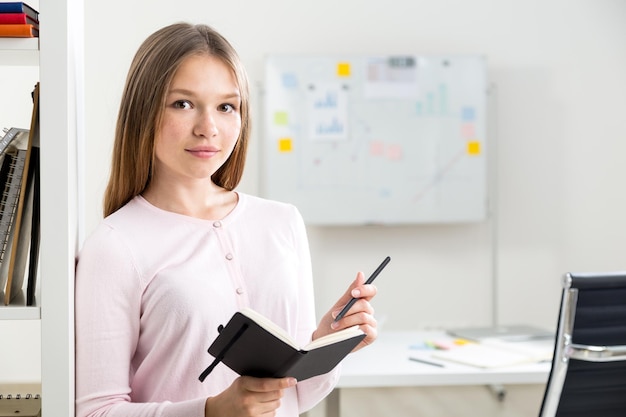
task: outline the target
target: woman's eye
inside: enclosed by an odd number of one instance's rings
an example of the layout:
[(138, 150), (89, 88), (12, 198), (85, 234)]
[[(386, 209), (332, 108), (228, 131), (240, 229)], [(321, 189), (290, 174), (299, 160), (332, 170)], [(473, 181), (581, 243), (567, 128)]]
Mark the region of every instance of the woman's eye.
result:
[(236, 110), (235, 106), (226, 103), (219, 106), (220, 111), (225, 112), (232, 112)]
[(189, 109), (191, 108), (191, 104), (188, 101), (184, 100), (179, 100), (174, 102), (173, 107), (179, 109)]

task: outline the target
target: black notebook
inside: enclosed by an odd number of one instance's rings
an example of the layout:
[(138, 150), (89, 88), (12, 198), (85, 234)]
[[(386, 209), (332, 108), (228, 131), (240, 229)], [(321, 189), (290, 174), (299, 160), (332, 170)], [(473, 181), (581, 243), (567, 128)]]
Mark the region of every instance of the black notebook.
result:
[(286, 332), (261, 314), (249, 309), (245, 309), (234, 314), (228, 323), (221, 329), (219, 334), (207, 351), (215, 358), (212, 364), (198, 378), (203, 381), (216, 365), (221, 362), (239, 374), (249, 376), (278, 378), (288, 376), (293, 377), (300, 381), (329, 372), (338, 365), (341, 360), (356, 347), (365, 336), (358, 326), (345, 329), (315, 340), (305, 346), (300, 347), (288, 336)]

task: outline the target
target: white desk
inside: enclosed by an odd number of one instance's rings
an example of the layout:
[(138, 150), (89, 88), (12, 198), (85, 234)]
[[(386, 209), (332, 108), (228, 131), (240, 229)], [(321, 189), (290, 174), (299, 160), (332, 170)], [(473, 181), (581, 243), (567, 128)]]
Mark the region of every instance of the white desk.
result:
[[(459, 385), (477, 385), (498, 386), (508, 384), (546, 384), (551, 364), (546, 362), (491, 369), (483, 369), (430, 358), (432, 351), (410, 348), (427, 340), (441, 340), (447, 337), (443, 332), (381, 332), (375, 343), (348, 356), (342, 363), (342, 372), (338, 385), (326, 400), (326, 417), (339, 417), (341, 388), (404, 387), (444, 386)], [(440, 367), (410, 361), (409, 357), (420, 358), (445, 365)]]

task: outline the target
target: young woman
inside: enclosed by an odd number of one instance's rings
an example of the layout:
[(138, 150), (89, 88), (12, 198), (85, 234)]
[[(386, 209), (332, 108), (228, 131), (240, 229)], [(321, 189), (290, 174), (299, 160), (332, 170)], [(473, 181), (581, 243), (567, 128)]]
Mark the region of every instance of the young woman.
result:
[[(222, 364), (217, 366), (203, 384), (197, 378), (211, 358), (205, 351), (218, 334), (217, 328), (243, 307), (250, 307), (271, 319), (302, 344), (343, 328), (358, 325), (367, 335), (356, 350), (376, 339), (376, 323), (369, 301), (377, 293), (374, 285), (365, 285), (360, 271), (348, 289), (316, 327), (310, 254), (303, 220), (295, 207), (234, 191), (242, 176), (250, 130), (248, 79), (234, 48), (219, 34), (208, 26), (181, 23), (162, 28), (147, 38), (137, 52), (128, 75), (118, 117), (110, 177), (104, 200), (104, 220), (86, 241), (78, 258), (76, 276), (76, 392), (77, 417), (114, 416), (228, 417), (273, 416), (295, 417), (314, 406), (332, 390), (338, 378), (338, 368), (327, 374), (305, 380), (240, 377)], [(333, 324), (333, 319), (352, 296), (360, 298), (344, 318)]]

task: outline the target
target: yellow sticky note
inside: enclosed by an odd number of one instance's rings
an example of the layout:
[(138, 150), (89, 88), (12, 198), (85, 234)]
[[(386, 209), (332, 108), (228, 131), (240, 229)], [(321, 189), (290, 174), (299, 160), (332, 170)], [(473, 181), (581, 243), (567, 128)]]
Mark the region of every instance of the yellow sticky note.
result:
[(277, 125), (287, 125), (288, 123), (288, 116), (287, 112), (281, 111), (279, 111), (274, 113), (274, 123)]
[(470, 155), (479, 155), (481, 152), (480, 142), (478, 141), (471, 141), (467, 142), (467, 153)]
[(292, 139), (290, 138), (280, 138), (278, 141), (278, 146), (279, 152), (291, 152), (292, 150)]
[(337, 66), (337, 75), (341, 77), (346, 77), (350, 76), (351, 70), (350, 63), (344, 62), (340, 62)]

